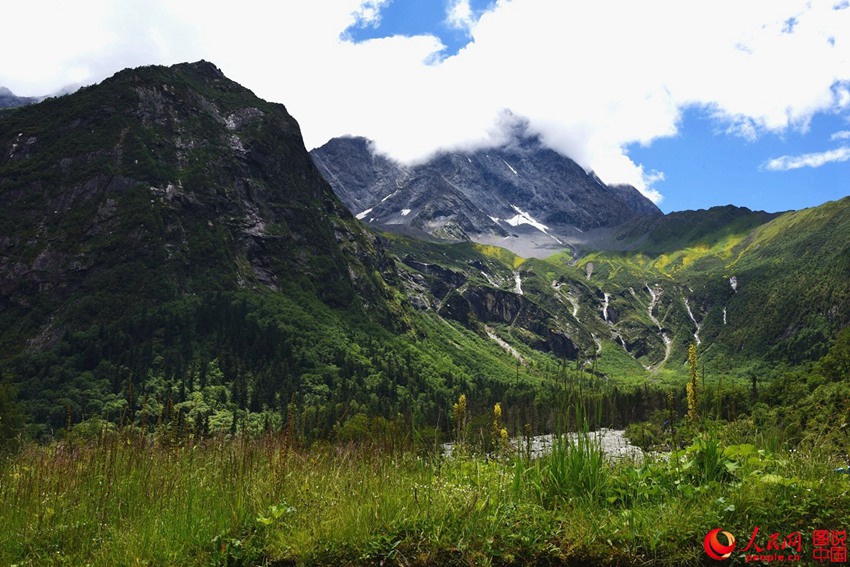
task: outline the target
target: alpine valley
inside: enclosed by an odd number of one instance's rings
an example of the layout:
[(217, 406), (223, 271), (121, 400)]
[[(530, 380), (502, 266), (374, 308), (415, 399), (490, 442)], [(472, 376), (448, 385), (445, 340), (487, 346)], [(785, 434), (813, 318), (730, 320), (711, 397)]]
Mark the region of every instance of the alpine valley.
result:
[[(618, 377), (609, 364), (616, 357), (630, 375), (652, 380), (684, 370), (688, 345), (694, 343), (718, 373), (754, 361), (797, 364), (820, 357), (835, 332), (849, 323), (850, 238), (842, 234), (848, 222), (848, 199), (805, 211), (771, 214), (730, 206), (665, 214), (631, 186), (608, 186), (569, 159), (541, 146), (536, 139), (521, 135), (508, 147), (469, 152), (443, 153), (416, 167), (403, 167), (376, 153), (364, 138), (337, 138), (312, 151), (313, 158), (340, 198), (356, 216), (384, 233), (403, 273), (412, 274), (418, 290), (407, 275), (407, 295), (418, 306), (474, 329), (490, 325), (502, 326), (502, 338), (571, 359), (595, 356), (605, 378)], [(498, 267), (488, 257), (502, 260)]]
[[(656, 384), (682, 385), (688, 374), (688, 345), (696, 344), (706, 376), (754, 383), (775, 376), (775, 369), (810, 363), (824, 355), (836, 333), (850, 323), (850, 199), (778, 215), (730, 206), (665, 214), (631, 186), (611, 186), (522, 132), (505, 148), (439, 154), (423, 165), (406, 167), (376, 153), (365, 138), (338, 138), (307, 154), (296, 123), (281, 105), (260, 100), (207, 62), (126, 70), (98, 85), (0, 114), (0, 323), (3, 372), (16, 386), (35, 435), (98, 415), (110, 420), (138, 419), (137, 411), (159, 416), (165, 403), (200, 428), (231, 428), (239, 412), (285, 420), (295, 411), (311, 436), (332, 437), (348, 416), (361, 414), (449, 428), (445, 410), (460, 392), (472, 390), (482, 408), (499, 400), (527, 414), (567, 363), (596, 380), (628, 387)], [(623, 404), (613, 421), (645, 412)]]
[[(418, 165), (402, 165), (382, 155), (364, 137), (337, 138), (308, 153), (297, 123), (283, 105), (262, 100), (207, 61), (129, 69), (72, 94), (36, 101), (1, 92), (6, 109), (0, 110), (0, 521), (0, 564), (442, 565), (699, 565), (718, 550), (736, 548), (714, 541), (722, 526), (743, 538), (781, 531), (798, 551), (812, 530), (843, 529), (850, 503), (843, 464), (850, 447), (850, 197), (809, 209), (773, 214), (729, 206), (664, 214), (632, 186), (610, 185), (520, 128), (503, 147), (441, 153)], [(648, 450), (621, 461), (612, 457), (611, 436)]]

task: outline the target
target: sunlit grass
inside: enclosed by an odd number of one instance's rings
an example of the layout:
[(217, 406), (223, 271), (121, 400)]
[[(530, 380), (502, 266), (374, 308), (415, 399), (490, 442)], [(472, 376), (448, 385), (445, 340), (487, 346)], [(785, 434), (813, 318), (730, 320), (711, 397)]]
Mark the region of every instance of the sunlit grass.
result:
[(486, 256), (494, 258), (515, 269), (519, 268), (525, 261), (525, 259), (504, 248), (492, 245), (480, 244), (476, 243), (471, 246), (478, 252)]
[(76, 564), (109, 565), (144, 564), (169, 565), (251, 564), (270, 562), (329, 565), (390, 563), (401, 564), (638, 564), (697, 565), (703, 561), (701, 538), (717, 525), (742, 535), (758, 526), (784, 532), (841, 527), (850, 506), (850, 481), (834, 471), (834, 456), (820, 447), (808, 452), (772, 452), (753, 445), (726, 445), (712, 432), (703, 433), (700, 441), (671, 457), (648, 455), (636, 461), (611, 462), (591, 435), (558, 439), (552, 454), (535, 459), (519, 454), (476, 455), (464, 450), (449, 458), (415, 450), (393, 451), (378, 445), (320, 445), (307, 449), (292, 447), (286, 436), (240, 437), (170, 443), (166, 438), (125, 432), (108, 434), (97, 439), (30, 447), (3, 463), (0, 479), (0, 563), (26, 565)]

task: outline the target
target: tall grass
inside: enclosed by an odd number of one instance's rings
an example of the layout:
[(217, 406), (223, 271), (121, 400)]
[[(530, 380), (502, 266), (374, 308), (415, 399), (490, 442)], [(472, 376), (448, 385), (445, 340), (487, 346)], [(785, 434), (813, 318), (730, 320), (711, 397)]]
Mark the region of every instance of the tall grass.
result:
[(606, 490), (609, 483), (610, 469), (598, 438), (587, 432), (583, 432), (573, 437), (563, 435), (556, 438), (547, 464), (548, 484), (547, 499), (569, 496), (575, 499), (583, 499), (589, 504), (599, 504), (606, 495)]
[[(598, 427), (602, 420), (602, 402), (598, 397), (594, 400), (580, 396), (576, 397), (566, 392), (561, 406), (566, 408), (565, 419), (554, 436), (550, 453), (528, 463), (526, 474), (530, 485), (534, 488), (541, 503), (550, 504), (560, 501), (580, 500), (587, 505), (598, 505), (606, 495), (611, 470), (602, 447), (600, 437), (591, 430), (591, 423)], [(519, 485), (515, 479), (514, 487)]]
[(198, 445), (169, 445), (156, 442), (146, 436), (109, 435), (90, 443), (60, 443), (48, 447), (30, 446), (3, 470), (0, 500), (4, 525), (0, 539), (0, 563), (14, 563), (24, 557), (37, 564), (68, 556), (87, 557), (95, 563), (175, 563), (188, 555), (211, 558), (217, 553), (210, 543), (222, 533), (238, 533), (256, 512), (266, 492), (272, 489), (278, 471), (261, 444), (232, 442), (225, 439), (210, 440)]
[[(460, 452), (451, 458), (373, 445), (317, 445), (307, 449), (293, 446), (285, 435), (223, 437), (179, 444), (164, 437), (108, 431), (95, 439), (42, 446), (30, 445), (0, 466), (0, 564), (35, 565), (247, 565), (269, 563), (326, 564), (641, 564), (695, 565), (704, 562), (701, 540), (709, 529), (720, 526), (744, 538), (756, 526), (782, 532), (843, 528), (850, 505), (850, 483), (824, 454), (792, 453), (775, 454), (752, 445), (721, 446), (714, 436), (677, 456), (614, 464), (606, 460), (592, 431), (558, 438), (550, 455), (535, 459), (520, 456), (477, 456)], [(719, 462), (726, 474), (716, 474)]]

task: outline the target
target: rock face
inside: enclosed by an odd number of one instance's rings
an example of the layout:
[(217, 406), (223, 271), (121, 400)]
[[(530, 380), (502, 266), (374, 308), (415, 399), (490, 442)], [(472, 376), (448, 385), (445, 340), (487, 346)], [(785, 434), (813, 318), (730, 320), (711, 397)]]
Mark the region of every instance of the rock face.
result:
[[(86, 323), (109, 320), (140, 306), (153, 305), (179, 297), (248, 287), (277, 289), (293, 285), (313, 290), (327, 305), (342, 306), (360, 302), (377, 310), (385, 283), (376, 273), (394, 279), (394, 264), (378, 252), (376, 239), (351, 216), (319, 173), (303, 145), (298, 125), (282, 105), (269, 103), (224, 76), (213, 64), (201, 62), (170, 67), (147, 67), (123, 71), (100, 84), (69, 95), (0, 114), (0, 318), (17, 329), (5, 336), (29, 337), (31, 346), (48, 343), (62, 331), (62, 320)], [(8, 350), (22, 345), (4, 344)]]
[(339, 197), (349, 210), (359, 213), (379, 203), (381, 199), (391, 194), (402, 186), (409, 176), (408, 171), (400, 165), (373, 151), (371, 142), (364, 138), (335, 138), (323, 146), (321, 152), (313, 152), (311, 156), (322, 173), (329, 181)]
[(510, 326), (518, 330), (520, 339), (531, 347), (544, 352), (551, 352), (559, 358), (575, 359), (582, 348), (570, 337), (576, 330), (567, 328), (558, 316), (546, 310), (525, 296), (514, 292), (473, 283), (468, 280), (468, 274), (429, 264), (419, 263), (406, 258), (403, 262), (424, 276), (418, 285), (426, 287), (434, 296), (442, 299), (437, 312), (443, 317), (457, 321), (468, 328), (481, 331), (481, 324), (492, 323)]
[(405, 167), (375, 153), (369, 141), (363, 138), (337, 138), (310, 152), (318, 167), (345, 205), (362, 220), (391, 230), (410, 226), (440, 238), (492, 243), (531, 255), (546, 255), (554, 250), (587, 241), (588, 235), (643, 218), (654, 218), (662, 215), (658, 208), (631, 186), (604, 184), (594, 173), (588, 173), (572, 160), (542, 146), (536, 138), (525, 137), (508, 147), (468, 152), (441, 153), (423, 165)]

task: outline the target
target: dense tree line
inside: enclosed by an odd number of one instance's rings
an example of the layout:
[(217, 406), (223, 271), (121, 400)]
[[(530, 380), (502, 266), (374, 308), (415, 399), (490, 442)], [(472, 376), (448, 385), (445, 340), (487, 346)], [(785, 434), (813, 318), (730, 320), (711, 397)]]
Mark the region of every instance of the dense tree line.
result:
[[(20, 355), (7, 363), (0, 389), (0, 433), (8, 446), (26, 416), (30, 436), (46, 439), (91, 418), (150, 429), (164, 427), (182, 435), (269, 429), (287, 430), (300, 440), (361, 438), (367, 436), (437, 438), (452, 436), (451, 407), (461, 393), (467, 395), (472, 427), (486, 437), (493, 404), (501, 402), (503, 423), (511, 435), (580, 426), (566, 418), (579, 404), (591, 427), (620, 426), (664, 415), (683, 416), (688, 411), (685, 389), (616, 386), (589, 370), (583, 361), (558, 360), (542, 354), (521, 367), (495, 355), (487, 358), (473, 333), (457, 327), (449, 338), (438, 320), (398, 335), (304, 295), (228, 292), (201, 297), (193, 296), (113, 322), (66, 334), (50, 350)], [(714, 383), (700, 391), (701, 414), (729, 421), (752, 413), (753, 419), (801, 432), (812, 419), (794, 411), (778, 411), (795, 400), (830, 406), (833, 415), (847, 405), (839, 391), (847, 379), (850, 331), (845, 331), (812, 372), (789, 372), (768, 384), (755, 379), (752, 385)]]

